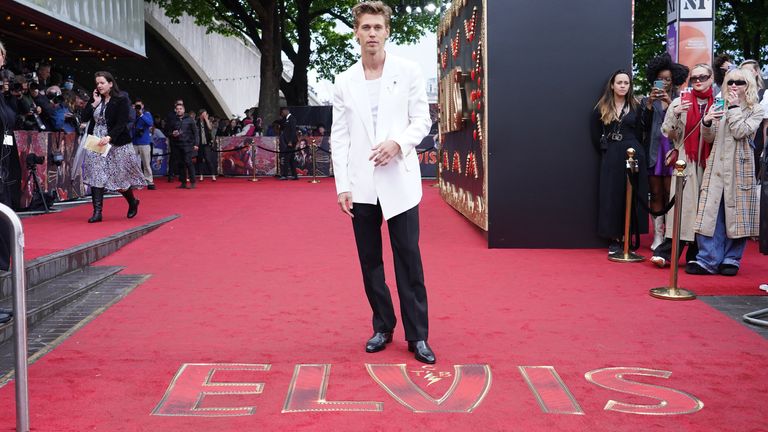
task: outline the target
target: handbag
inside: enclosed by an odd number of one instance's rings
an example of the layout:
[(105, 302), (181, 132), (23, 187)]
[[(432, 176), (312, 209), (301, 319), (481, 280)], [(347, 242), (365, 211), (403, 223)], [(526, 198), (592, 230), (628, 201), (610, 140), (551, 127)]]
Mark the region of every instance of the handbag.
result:
[(664, 163), (666, 167), (674, 167), (675, 164), (679, 157), (679, 150), (676, 148), (671, 148), (666, 154), (664, 159)]

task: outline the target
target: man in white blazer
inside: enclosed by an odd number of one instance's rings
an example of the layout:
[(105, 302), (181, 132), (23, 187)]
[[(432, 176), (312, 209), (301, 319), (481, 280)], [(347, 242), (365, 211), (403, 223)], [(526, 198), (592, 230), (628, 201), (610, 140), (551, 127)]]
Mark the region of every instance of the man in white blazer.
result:
[(366, 294), (372, 309), (374, 334), (366, 344), (366, 352), (382, 351), (391, 340), (396, 319), (389, 289), (385, 283), (382, 255), (381, 217), (387, 220), (394, 257), (396, 280), (402, 319), (409, 351), (414, 352), (416, 360), (432, 364), (436, 358), (428, 343), (428, 319), (427, 298), (419, 246), (419, 228), (418, 205), (422, 196), (420, 166), (415, 148), (428, 133), (431, 125), (424, 80), (419, 66), (412, 62), (387, 54), (384, 48), (390, 29), (391, 9), (380, 1), (361, 2), (353, 8), (355, 37), (361, 48), (361, 59), (349, 69), (336, 77), (333, 104), (333, 127), (331, 137), (332, 156), (339, 206), (352, 220)]

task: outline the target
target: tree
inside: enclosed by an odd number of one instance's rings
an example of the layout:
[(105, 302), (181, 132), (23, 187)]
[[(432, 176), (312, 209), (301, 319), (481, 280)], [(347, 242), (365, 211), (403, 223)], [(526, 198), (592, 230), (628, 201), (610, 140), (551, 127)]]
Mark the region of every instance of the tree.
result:
[[(282, 15), (284, 32), (282, 49), (295, 68), (290, 81), (282, 80), (281, 87), (288, 103), (292, 105), (306, 105), (308, 101), (308, 89), (307, 74), (310, 69), (316, 69), (322, 78), (332, 79), (335, 74), (349, 66), (355, 59), (352, 32), (354, 27), (351, 9), (359, 0), (287, 0), (285, 11)], [(429, 11), (427, 5), (434, 2), (427, 0), (405, 2), (401, 0), (384, 0), (394, 9), (391, 24), (391, 41), (400, 44), (416, 43), (428, 31), (436, 31), (440, 15)]]
[(260, 67), (260, 91), (258, 105), (263, 118), (276, 118), (279, 108), (279, 88), (283, 67), (281, 56), (281, 44), (282, 34), (280, 14), (283, 0), (145, 0), (150, 3), (155, 3), (164, 9), (166, 15), (176, 23), (182, 15), (186, 14), (194, 18), (196, 24), (207, 28), (207, 32), (216, 32), (224, 35), (249, 38), (261, 52)]
[[(283, 91), (289, 105), (308, 105), (308, 84), (307, 73), (312, 68), (316, 68), (322, 77), (328, 78), (351, 64), (355, 56), (352, 50), (352, 25), (351, 7), (358, 2), (354, 0), (145, 0), (163, 7), (167, 16), (176, 21), (184, 14), (192, 16), (197, 24), (205, 27), (208, 31), (236, 37), (245, 37), (251, 40), (261, 52), (261, 87), (258, 106), (262, 118), (275, 118), (279, 107), (279, 90)], [(439, 20), (439, 15), (426, 10), (430, 0), (387, 0), (396, 12), (392, 22), (392, 41), (399, 43), (414, 43), (427, 31), (435, 31)], [(293, 64), (293, 72), (290, 81), (283, 78), (281, 50)], [(348, 31), (338, 32), (337, 25), (346, 26)], [(412, 13), (406, 13), (406, 7), (413, 8)]]

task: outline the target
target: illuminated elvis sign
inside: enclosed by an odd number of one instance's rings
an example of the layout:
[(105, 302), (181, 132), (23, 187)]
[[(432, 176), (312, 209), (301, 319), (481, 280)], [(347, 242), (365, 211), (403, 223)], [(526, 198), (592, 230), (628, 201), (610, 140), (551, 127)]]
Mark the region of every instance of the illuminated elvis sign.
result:
[[(252, 415), (256, 412), (258, 396), (264, 391), (264, 383), (258, 377), (270, 372), (271, 364), (190, 363), (182, 365), (172, 380), (166, 392), (151, 414), (159, 416), (223, 417)], [(365, 364), (366, 369), (373, 381), (383, 389), (397, 402), (416, 413), (470, 413), (481, 404), (491, 388), (492, 378), (491, 369), (487, 364), (454, 365), (452, 370), (439, 370), (434, 366), (421, 366), (409, 369), (405, 364)], [(658, 402), (644, 405), (609, 399), (604, 406), (604, 410), (639, 415), (675, 415), (695, 413), (703, 408), (703, 402), (689, 393), (667, 387), (633, 380), (637, 377), (668, 379), (672, 372), (635, 367), (613, 367), (594, 370), (585, 374), (585, 380), (600, 387), (626, 395), (647, 397)], [(295, 366), (282, 411), (286, 413), (319, 412), (379, 412), (384, 410), (384, 401), (327, 400), (326, 395), (331, 369), (331, 364), (300, 364)], [(552, 366), (519, 366), (518, 369), (543, 413), (566, 415), (584, 415), (585, 413), (563, 380)], [(418, 383), (428, 386), (442, 381), (449, 386), (441, 397), (436, 398), (424, 391)]]

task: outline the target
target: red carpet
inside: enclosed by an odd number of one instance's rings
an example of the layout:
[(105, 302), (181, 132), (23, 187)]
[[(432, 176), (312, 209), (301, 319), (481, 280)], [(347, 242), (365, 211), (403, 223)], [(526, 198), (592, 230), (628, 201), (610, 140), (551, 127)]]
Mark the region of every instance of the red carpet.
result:
[[(667, 283), (669, 273), (645, 264), (608, 263), (603, 250), (487, 250), (482, 234), (441, 201), (436, 190), (426, 185), (422, 211), (422, 251), (430, 300), (431, 338), (439, 363), (426, 369), (408, 353), (399, 327), (394, 341), (383, 353), (365, 354), (363, 344), (370, 335), (370, 314), (362, 288), (350, 223), (337, 208), (331, 179), (317, 185), (267, 180), (254, 184), (237, 178), (213, 183), (207, 181), (193, 191), (177, 190), (162, 182), (158, 191), (142, 191), (139, 217), (125, 221), (126, 202), (111, 198), (102, 224), (84, 224), (91, 210), (87, 205), (60, 214), (26, 220), (28, 252), (71, 246), (175, 213), (183, 216), (120, 250), (98, 264), (128, 266), (124, 273), (153, 274), (147, 282), (30, 367), (31, 423), (36, 431), (446, 430), (603, 431), (627, 430), (736, 431), (765, 430), (762, 405), (768, 380), (768, 341), (700, 301), (674, 302), (651, 299), (647, 289)], [(768, 277), (768, 263), (751, 245), (737, 278), (680, 276), (680, 284), (698, 293), (760, 294), (756, 287)], [(206, 391), (252, 392), (246, 395), (209, 395), (200, 400), (200, 408), (255, 407), (253, 411), (190, 411), (212, 367), (195, 364), (221, 363)], [(13, 384), (0, 388), (0, 430), (13, 430)], [(391, 258), (386, 259), (388, 281), (394, 281)], [(326, 403), (318, 403), (326, 375)], [(624, 371), (624, 381), (611, 377)], [(223, 386), (224, 382), (253, 384)], [(173, 391), (163, 399), (173, 381)]]

